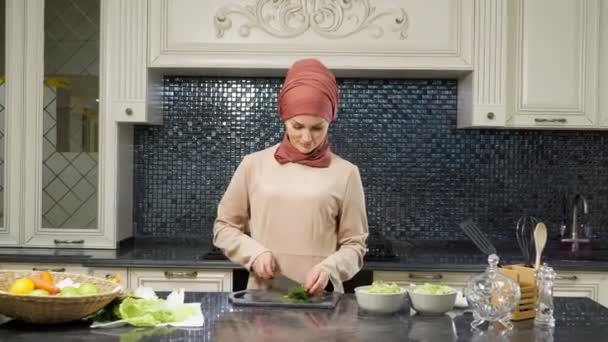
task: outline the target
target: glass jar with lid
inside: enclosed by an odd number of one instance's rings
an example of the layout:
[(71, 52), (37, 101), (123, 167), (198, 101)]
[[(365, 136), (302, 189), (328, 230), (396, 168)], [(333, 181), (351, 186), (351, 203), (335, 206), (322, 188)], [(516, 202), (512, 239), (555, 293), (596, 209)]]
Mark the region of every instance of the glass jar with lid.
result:
[(474, 276), (468, 281), (464, 293), (468, 302), (473, 311), (474, 320), (471, 324), (472, 329), (477, 329), (485, 322), (498, 322), (508, 329), (512, 329), (511, 316), (511, 312), (518, 304), (521, 296), (519, 283), (510, 278), (501, 274), (498, 270), (499, 257), (493, 254), (488, 257), (489, 264), (484, 273)]

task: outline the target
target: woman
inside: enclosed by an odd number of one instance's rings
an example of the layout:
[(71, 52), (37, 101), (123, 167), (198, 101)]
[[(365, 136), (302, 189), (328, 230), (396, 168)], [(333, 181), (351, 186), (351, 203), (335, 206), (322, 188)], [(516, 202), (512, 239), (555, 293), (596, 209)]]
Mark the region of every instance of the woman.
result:
[[(214, 227), (214, 243), (231, 260), (242, 265), (250, 271), (248, 288), (269, 288), (273, 277), (279, 273), (302, 284), (309, 293), (315, 294), (333, 286), (334, 291), (343, 292), (342, 282), (353, 277), (362, 267), (368, 229), (363, 190), (358, 168), (354, 165), (331, 152), (327, 135), (329, 126), (336, 116), (339, 98), (335, 77), (325, 66), (315, 59), (304, 59), (294, 63), (288, 72), (278, 99), (278, 112), (285, 125), (285, 135), (280, 144), (245, 156), (238, 167), (218, 207), (218, 212)], [(248, 230), (252, 236), (245, 235)]]

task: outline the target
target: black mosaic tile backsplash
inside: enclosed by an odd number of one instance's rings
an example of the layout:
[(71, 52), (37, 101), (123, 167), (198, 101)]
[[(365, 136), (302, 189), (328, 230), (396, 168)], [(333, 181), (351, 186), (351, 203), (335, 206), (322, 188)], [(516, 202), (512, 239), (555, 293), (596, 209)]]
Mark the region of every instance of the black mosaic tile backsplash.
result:
[[(535, 215), (548, 223), (551, 237), (558, 237), (558, 225), (563, 219), (563, 197), (571, 198), (576, 192), (587, 195), (591, 214), (586, 218), (595, 238), (608, 238), (608, 132), (594, 132), (503, 130), (456, 130), (457, 81), (451, 80), (394, 80), (340, 79), (341, 105), (337, 121), (331, 126), (330, 139), (333, 150), (360, 167), (365, 189), (370, 231), (395, 239), (467, 240), (456, 223), (472, 217), (493, 240), (514, 240), (515, 220), (525, 212)], [(136, 236), (210, 238), (217, 204), (239, 161), (246, 154), (277, 143), (282, 137), (282, 125), (276, 113), (276, 98), (283, 79), (273, 78), (242, 78), (168, 77), (164, 80), (164, 124), (160, 126), (135, 126), (135, 212)]]

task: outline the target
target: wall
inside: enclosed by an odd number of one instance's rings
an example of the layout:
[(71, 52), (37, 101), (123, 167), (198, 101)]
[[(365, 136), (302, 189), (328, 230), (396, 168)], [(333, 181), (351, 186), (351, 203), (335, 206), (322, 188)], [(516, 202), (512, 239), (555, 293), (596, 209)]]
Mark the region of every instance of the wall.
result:
[[(370, 229), (394, 239), (466, 240), (456, 223), (471, 217), (495, 240), (514, 240), (516, 219), (523, 213), (534, 214), (548, 223), (551, 236), (555, 237), (563, 217), (563, 196), (571, 197), (576, 191), (585, 194), (590, 203), (589, 223), (596, 237), (608, 236), (608, 132), (456, 130), (457, 81), (451, 80), (395, 80), (343, 79), (339, 82), (342, 100), (338, 120), (331, 128), (331, 143), (334, 151), (360, 167), (365, 189)], [(270, 78), (233, 78), (167, 77), (164, 81), (164, 124), (160, 126), (135, 126), (135, 216), (136, 236), (209, 238), (217, 204), (236, 166), (244, 154), (272, 145), (280, 140), (282, 126), (276, 115), (276, 99), (282, 80)]]

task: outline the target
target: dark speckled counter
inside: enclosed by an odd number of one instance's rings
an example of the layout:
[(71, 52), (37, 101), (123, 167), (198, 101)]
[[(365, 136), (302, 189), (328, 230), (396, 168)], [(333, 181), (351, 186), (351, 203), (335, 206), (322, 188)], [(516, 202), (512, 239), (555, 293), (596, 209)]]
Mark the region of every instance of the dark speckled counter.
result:
[(95, 267), (193, 267), (216, 268), (239, 268), (239, 266), (226, 260), (205, 260), (205, 255), (211, 247), (209, 242), (183, 239), (172, 239), (168, 240), (158, 239), (141, 239), (114, 250), (51, 248), (0, 248), (0, 262), (59, 263), (72, 263)]
[[(209, 242), (190, 240), (146, 240), (137, 241), (128, 246), (113, 250), (71, 249), (9, 248), (0, 248), (0, 262), (53, 263), (73, 263), (91, 267), (185, 267), (208, 268), (240, 268), (240, 266), (225, 260), (209, 260), (204, 258), (210, 247)], [(413, 241), (409, 242), (394, 242), (394, 249), (398, 257), (393, 262), (365, 262), (364, 269), (378, 271), (448, 271), (477, 272), (483, 270), (487, 264), (487, 257), (479, 252), (473, 245), (467, 242), (423, 241)], [(608, 272), (608, 256), (605, 250), (597, 251), (606, 258), (594, 258), (597, 260), (588, 260), (574, 259), (557, 250), (549, 249), (545, 260), (557, 270), (572, 271)], [(513, 244), (497, 245), (499, 255), (504, 264), (521, 262), (519, 251)]]
[(551, 330), (535, 329), (532, 320), (516, 322), (512, 331), (502, 336), (492, 330), (481, 333), (470, 332), (471, 313), (464, 311), (454, 311), (442, 316), (415, 316), (409, 309), (409, 303), (405, 301), (401, 311), (394, 315), (384, 316), (370, 314), (360, 310), (353, 296), (347, 294), (334, 310), (323, 310), (234, 307), (229, 303), (227, 293), (187, 293), (186, 302), (200, 302), (206, 321), (204, 327), (187, 329), (167, 328), (143, 328), (89, 329), (85, 323), (68, 324), (53, 326), (37, 326), (13, 321), (0, 326), (0, 341), (7, 341), (168, 341), (225, 341), (229, 342), (244, 341), (252, 342), (289, 341), (377, 341), (387, 342), (394, 341), (526, 341), (605, 341), (608, 334), (608, 309), (588, 299), (578, 298), (556, 298), (556, 328)]

